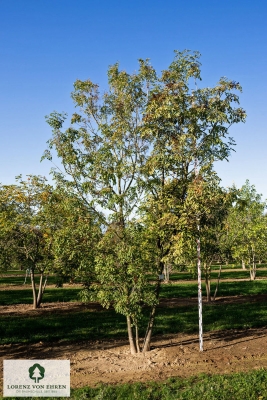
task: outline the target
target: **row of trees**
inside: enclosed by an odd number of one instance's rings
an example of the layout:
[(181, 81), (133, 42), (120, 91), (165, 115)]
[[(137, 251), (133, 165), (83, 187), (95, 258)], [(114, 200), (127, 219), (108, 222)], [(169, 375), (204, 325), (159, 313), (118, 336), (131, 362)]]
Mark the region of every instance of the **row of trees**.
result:
[[(208, 285), (210, 266), (215, 257), (231, 255), (255, 266), (258, 255), (258, 246), (251, 247), (252, 234), (247, 235), (246, 250), (244, 250), (244, 239), (234, 220), (244, 214), (243, 230), (255, 223), (254, 214), (248, 217), (248, 211), (254, 207), (260, 225), (265, 206), (247, 182), (248, 199), (234, 188), (227, 191), (220, 187), (218, 178), (213, 169), (214, 161), (227, 159), (234, 145), (233, 139), (227, 136), (230, 125), (245, 121), (245, 112), (239, 105), (238, 91), (242, 90), (239, 83), (222, 78), (214, 88), (197, 88), (196, 83), (200, 78), (199, 53), (177, 52), (171, 65), (159, 75), (147, 60), (139, 60), (139, 70), (132, 75), (120, 70), (117, 63), (108, 69), (108, 90), (101, 94), (97, 84), (90, 81), (76, 81), (72, 95), (77, 111), (72, 115), (69, 129), (62, 129), (68, 115), (54, 112), (46, 118), (53, 133), (43, 157), (51, 160), (54, 152), (61, 162), (61, 168), (52, 169), (55, 186), (50, 186), (43, 178), (30, 176), (25, 183), (19, 176), (17, 185), (1, 187), (1, 265), (22, 264), (31, 268), (31, 273), (35, 307), (39, 306), (45, 285), (44, 272), (57, 270), (64, 274), (79, 277), (84, 284), (83, 298), (97, 300), (105, 307), (111, 306), (126, 317), (131, 353), (140, 351), (138, 327), (145, 305), (151, 309), (142, 351), (149, 350), (152, 331), (161, 283), (160, 277), (168, 264), (195, 266), (197, 226), (201, 226), (202, 259)], [(41, 274), (39, 294), (35, 294), (34, 271), (38, 268)], [(146, 279), (149, 273), (159, 278), (153, 284)], [(263, 244), (266, 230), (255, 230), (255, 238), (261, 231)]]

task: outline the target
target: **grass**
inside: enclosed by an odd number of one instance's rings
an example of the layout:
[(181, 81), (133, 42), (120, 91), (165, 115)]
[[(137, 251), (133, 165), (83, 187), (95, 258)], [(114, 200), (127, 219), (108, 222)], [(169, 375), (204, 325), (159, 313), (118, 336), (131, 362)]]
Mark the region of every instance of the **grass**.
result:
[[(266, 302), (258, 302), (256, 303), (230, 304), (226, 305), (203, 305), (203, 324), (205, 332), (229, 329), (239, 329), (256, 327), (267, 326), (267, 317)], [(197, 305), (193, 307), (165, 308), (159, 308), (157, 314), (155, 322), (154, 334), (165, 334), (181, 332), (182, 333), (193, 333), (198, 331), (198, 310)]]
[(1, 271), (0, 276), (9, 275), (24, 275), (25, 277), (25, 270), (16, 270), (18, 269), (14, 270), (10, 269), (5, 270), (1, 269)]
[[(263, 280), (257, 281), (240, 281), (226, 282), (224, 281), (220, 282), (219, 288), (216, 296), (224, 296), (247, 295), (255, 295), (262, 294), (266, 293), (266, 288), (267, 280)], [(180, 284), (174, 283), (176, 284), (166, 284), (162, 285), (160, 297), (164, 298), (184, 298), (197, 297), (197, 283), (192, 283)], [(216, 282), (211, 282), (211, 292), (213, 296), (216, 286)], [(206, 295), (206, 289), (204, 283), (202, 283), (202, 292), (204, 299)]]
[[(227, 271), (227, 272), (222, 270), (221, 275), (221, 279), (239, 279), (250, 278), (250, 275), (249, 270), (235, 271), (236, 270), (231, 271)], [(267, 270), (257, 270), (257, 277), (261, 277), (259, 278), (266, 277), (267, 279)], [(211, 279), (217, 279), (218, 277), (218, 272), (211, 272)]]
[[(267, 280), (253, 281), (240, 281), (229, 282), (221, 281), (217, 295), (218, 296), (252, 295), (256, 295), (266, 293), (266, 288)], [(160, 298), (193, 298), (197, 297), (197, 283), (185, 283), (181, 284), (177, 283), (172, 283), (168, 284), (163, 284), (161, 289)], [(81, 288), (77, 287), (59, 288), (52, 287), (47, 287), (43, 297), (43, 303), (52, 302), (61, 302), (78, 301)], [(32, 291), (29, 287), (24, 289), (0, 290), (0, 305), (28, 304), (32, 304)], [(213, 296), (216, 286), (216, 282), (211, 282), (211, 292)], [(205, 299), (206, 293), (205, 284), (202, 282), (202, 290), (203, 296)]]
[[(25, 272), (23, 271), (13, 270), (15, 271), (8, 271), (0, 273), (0, 285), (23, 285), (25, 278)], [(223, 266), (221, 273), (221, 280), (226, 279), (242, 279), (250, 277), (249, 273), (249, 269), (244, 270), (240, 269), (240, 266)], [(197, 275), (187, 271), (185, 272), (174, 271), (174, 272), (170, 274), (170, 281), (182, 280), (186, 280), (191, 281), (197, 279)], [(59, 281), (59, 277), (55, 275), (49, 275), (47, 283), (49, 285), (54, 285)], [(260, 265), (261, 268), (266, 268), (265, 270), (257, 270), (257, 277), (267, 277), (267, 269), (265, 263)], [(218, 275), (218, 266), (212, 266), (211, 275), (211, 279), (217, 279)], [(151, 280), (155, 280), (157, 276), (149, 275), (146, 277)], [(30, 277), (28, 276), (26, 281), (26, 285), (30, 285)], [(36, 282), (38, 283), (40, 275), (36, 274)], [(227, 269), (227, 271), (224, 270)]]
[[(249, 279), (250, 277), (250, 275), (249, 270), (243, 270), (235, 271), (237, 270), (227, 271), (223, 271), (222, 269), (220, 278), (221, 280), (228, 279)], [(265, 270), (257, 270), (257, 275), (255, 275), (259, 278), (267, 278), (267, 269)], [(211, 272), (211, 279), (217, 279), (218, 277), (218, 272)], [(204, 279), (204, 272), (202, 275)], [(198, 277), (194, 278), (197, 279), (197, 278)]]
[(203, 374), (197, 377), (186, 379), (172, 378), (164, 382), (154, 382), (127, 384), (115, 386), (110, 386), (102, 385), (97, 388), (84, 388), (73, 392), (72, 398), (76, 400), (80, 399), (123, 400), (193, 400), (248, 400), (257, 399), (262, 400), (267, 399), (267, 370), (260, 370), (249, 373), (241, 373), (229, 375), (214, 375), (214, 376)]
[[(246, 373), (241, 373), (229, 375), (202, 375), (188, 379), (172, 378), (165, 382), (154, 382), (117, 385), (101, 385), (96, 388), (86, 387), (71, 391), (71, 400), (95, 399), (108, 400), (187, 400), (191, 399), (198, 400), (267, 400), (267, 370), (262, 370)], [(32, 315), (18, 316), (1, 316), (0, 333), (0, 344), (19, 343), (51, 342), (120, 339), (127, 339), (127, 333), (125, 317), (116, 313), (112, 310), (104, 310), (98, 311), (85, 308), (83, 311), (56, 312), (38, 315), (38, 311)], [(203, 320), (204, 332), (218, 332), (222, 330), (240, 329), (267, 326), (267, 315), (266, 302), (261, 301), (239, 304), (203, 304)], [(165, 308), (160, 306), (157, 311), (153, 335), (162, 335), (174, 333), (198, 333), (198, 306)], [(221, 281), (218, 296), (245, 295), (254, 295), (266, 293), (266, 281), (243, 281), (225, 282)], [(161, 298), (187, 297), (197, 297), (197, 285), (192, 283), (186, 284), (171, 284), (162, 286)], [(74, 301), (78, 299), (79, 288), (52, 288), (48, 287), (44, 296), (44, 302), (65, 301)], [(32, 303), (32, 294), (30, 288), (22, 290), (1, 290), (0, 295), (0, 304)], [(140, 328), (140, 337), (144, 335), (149, 310), (145, 310), (145, 315)], [(212, 283), (212, 293), (216, 284)], [(205, 289), (203, 284), (203, 295), (205, 295)], [(244, 271), (233, 271), (238, 274)]]
[[(68, 400), (143, 400), (267, 400), (267, 372), (264, 368), (253, 372), (218, 375), (201, 374), (201, 375), (185, 379), (179, 378), (171, 378), (164, 382), (155, 382), (137, 383), (117, 385), (100, 385), (96, 388), (86, 387), (79, 389), (71, 390), (71, 396), (63, 399)], [(17, 398), (10, 398), (10, 400), (16, 400)], [(50, 400), (56, 400), (57, 398), (50, 398)], [(37, 397), (31, 398), (27, 398), (33, 400)]]
[[(71, 397), (66, 399), (77, 400), (89, 399), (96, 400), (191, 400), (267, 400), (267, 370), (262, 369), (257, 371), (227, 375), (202, 375), (188, 379), (172, 378), (164, 382), (153, 382), (116, 385), (101, 385), (96, 388), (85, 387), (71, 391)], [(56, 342), (67, 342), (88, 340), (127, 339), (127, 333), (125, 317), (116, 313), (112, 310), (103, 310), (99, 311), (86, 309), (81, 311), (56, 312), (38, 315), (38, 311), (32, 315), (18, 316), (1, 316), (0, 332), (1, 344), (15, 343)], [(267, 315), (266, 302), (260, 301), (254, 303), (250, 302), (241, 304), (203, 304), (203, 320), (204, 332), (267, 326)], [(153, 335), (161, 335), (175, 333), (196, 333), (198, 329), (198, 311), (197, 306), (186, 307), (158, 308), (156, 316)], [(265, 294), (267, 281), (243, 281), (225, 282), (221, 281), (218, 296), (247, 295)], [(176, 298), (197, 297), (197, 285), (191, 282), (184, 284), (176, 284), (162, 285), (161, 298)], [(32, 294), (31, 289), (26, 288), (21, 290), (1, 290), (0, 295), (0, 305), (32, 303)], [(66, 301), (77, 301), (80, 288), (55, 288), (47, 287), (44, 296), (44, 302)], [(222, 278), (233, 278), (248, 277), (249, 271), (236, 271), (222, 273)], [(145, 316), (141, 324), (140, 337), (144, 335), (149, 310), (145, 310)], [(24, 277), (13, 276), (13, 283), (18, 279), (24, 281)], [(265, 276), (267, 271), (258, 271), (258, 276)], [(185, 280), (186, 273), (182, 273), (178, 276)], [(212, 283), (211, 288), (213, 294), (216, 283)], [(6, 279), (11, 279), (2, 275), (0, 282)], [(205, 297), (205, 285), (203, 284), (203, 294)], [(217, 278), (217, 271), (213, 274)]]
[[(221, 279), (242, 279), (246, 278), (250, 278), (249, 269), (244, 270), (242, 269), (238, 266), (237, 268), (222, 268), (221, 273)], [(190, 281), (193, 280), (197, 280), (197, 272), (193, 273), (187, 272), (182, 272), (174, 271), (174, 272), (170, 274), (170, 281), (182, 280), (186, 280)], [(261, 270), (257, 270), (257, 277), (266, 277), (267, 279), (267, 270), (265, 266), (261, 265), (260, 267), (266, 269)], [(212, 266), (211, 273), (211, 279), (217, 279), (218, 277), (219, 268), (213, 268)], [(148, 275), (148, 279), (152, 280), (156, 280), (156, 275)], [(204, 277), (204, 272), (202, 272), (202, 276)]]
[[(222, 265), (222, 270), (225, 269), (242, 269), (242, 265), (236, 264), (229, 264), (227, 265)], [(263, 263), (259, 264), (257, 262), (257, 268), (265, 268), (267, 267), (267, 263)], [(220, 269), (220, 265), (218, 263), (217, 265), (213, 265), (211, 266), (212, 270), (218, 270)], [(246, 263), (246, 268), (248, 267)]]
[[(22, 319), (20, 315), (10, 316), (2, 315), (0, 329), (0, 344), (17, 343), (32, 343), (40, 341), (46, 342), (57, 341), (70, 341), (117, 339), (127, 339), (126, 320), (124, 316), (115, 313), (114, 310), (91, 310), (87, 308), (81, 311), (56, 312), (38, 315), (36, 312), (31, 315), (24, 315)], [(220, 305), (213, 304), (209, 305), (203, 304), (203, 318), (204, 332), (228, 329), (240, 329), (254, 327), (267, 326), (267, 311), (265, 302), (252, 303)], [(178, 332), (185, 333), (193, 333), (198, 331), (198, 310), (197, 306), (186, 306), (167, 308), (159, 307), (157, 311), (153, 333), (155, 335), (169, 334)], [(141, 322), (140, 331), (140, 337), (144, 336), (149, 310), (146, 308), (144, 318)]]
[(8, 316), (2, 316), (0, 330), (1, 344), (10, 343), (32, 343), (40, 341), (46, 342), (55, 341), (72, 341), (109, 338), (124, 337), (126, 329), (125, 317), (117, 314), (113, 311), (92, 311), (86, 310), (81, 312), (56, 313), (45, 315), (36, 315), (20, 317), (21, 316), (15, 316), (11, 318)]
[[(23, 275), (23, 271), (19, 271), (22, 273), (14, 274), (14, 275), (10, 273), (2, 274), (0, 276), (0, 285), (23, 285), (25, 280), (25, 272)], [(49, 277), (48, 275), (47, 285), (55, 285), (59, 280), (59, 278), (55, 275), (50, 275)], [(40, 275), (36, 273), (35, 277), (36, 283), (37, 286), (39, 283), (39, 279)], [(31, 285), (31, 280), (29, 275), (26, 280), (26, 285)]]
[[(235, 270), (231, 271), (221, 271), (221, 282), (225, 279), (249, 279), (250, 277), (249, 270), (243, 271), (245, 270), (238, 271)], [(20, 286), (24, 284), (25, 279), (25, 275), (6, 276), (1, 275), (0, 278), (0, 286), (7, 285), (16, 286), (16, 285)], [(170, 282), (175, 281), (188, 281), (188, 282), (197, 280), (197, 276), (190, 273), (175, 273), (170, 275)], [(55, 276), (49, 276), (47, 283), (47, 286), (56, 285), (58, 278)], [(265, 270), (257, 270), (257, 278), (267, 278), (267, 269)], [(211, 279), (217, 280), (218, 276), (218, 272), (211, 272)], [(25, 288), (30, 287), (31, 284), (30, 277), (27, 277)], [(39, 277), (37, 274), (36, 279), (36, 286), (39, 282)], [(201, 277), (204, 278), (204, 273)], [(149, 278), (152, 280), (152, 276)]]
[[(48, 286), (45, 290), (43, 297), (43, 303), (52, 302), (63, 302), (78, 301), (78, 293), (80, 292), (80, 288), (49, 288)], [(32, 304), (32, 289), (24, 289), (20, 290), (13, 289), (11, 290), (0, 290), (0, 305), (28, 304)]]
[[(267, 281), (265, 280), (256, 281), (258, 280), (254, 281), (241, 281), (225, 282), (221, 282), (219, 286), (218, 296), (225, 296), (246, 295), (253, 295), (266, 294), (266, 287)], [(211, 290), (213, 294), (216, 286), (216, 284), (214, 281), (211, 285)]]

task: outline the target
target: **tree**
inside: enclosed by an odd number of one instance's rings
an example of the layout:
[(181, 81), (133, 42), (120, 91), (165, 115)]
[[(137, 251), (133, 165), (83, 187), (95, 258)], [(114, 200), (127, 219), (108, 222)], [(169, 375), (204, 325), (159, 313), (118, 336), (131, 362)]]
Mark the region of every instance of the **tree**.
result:
[[(22, 180), (21, 176), (17, 177), (17, 185), (5, 185), (1, 186), (0, 195), (1, 213), (0, 211), (1, 238), (1, 243), (5, 251), (1, 261), (7, 266), (16, 265), (23, 266), (24, 269), (30, 269), (31, 280), (33, 295), (33, 308), (39, 307), (41, 303), (43, 294), (46, 286), (47, 279), (43, 280), (45, 274), (47, 274), (52, 265), (51, 244), (51, 238), (49, 235), (49, 227), (45, 224), (44, 213), (44, 208), (52, 192), (52, 187), (46, 183), (46, 179), (38, 176), (29, 175), (27, 181)], [(37, 295), (35, 273), (37, 270), (40, 274), (39, 290)]]
[[(161, 274), (169, 253), (172, 236), (183, 228), (182, 213), (189, 185), (195, 177), (192, 165), (197, 157), (203, 175), (203, 170), (208, 170), (215, 159), (223, 159), (228, 156), (233, 144), (233, 139), (225, 140), (230, 124), (245, 120), (245, 112), (240, 108), (235, 108), (231, 105), (238, 102), (238, 96), (231, 91), (242, 89), (238, 83), (223, 78), (214, 89), (198, 89), (192, 92), (189, 80), (200, 78), (199, 53), (176, 52), (175, 60), (159, 77), (147, 60), (139, 60), (139, 71), (131, 75), (119, 69), (118, 63), (108, 69), (109, 89), (101, 96), (98, 86), (89, 80), (75, 82), (72, 97), (79, 111), (72, 115), (70, 129), (62, 130), (66, 115), (54, 112), (47, 119), (53, 133), (44, 156), (51, 160), (51, 149), (55, 149), (63, 165), (63, 172), (53, 169), (55, 179), (69, 191), (79, 196), (91, 212), (97, 215), (102, 224), (104, 236), (99, 245), (96, 269), (98, 284), (93, 287), (93, 292), (98, 291), (98, 299), (105, 306), (109, 306), (112, 298), (114, 308), (126, 316), (131, 353), (138, 351), (133, 336), (132, 328), (137, 326), (141, 308), (139, 304), (151, 306), (151, 311), (143, 351), (149, 350), (156, 307), (159, 298), (160, 278), (148, 295), (145, 277), (147, 266), (140, 267), (150, 253), (155, 274)], [(139, 241), (139, 234), (153, 251), (146, 252), (146, 248)], [(115, 278), (116, 282), (113, 295), (109, 293)], [(144, 254), (136, 251), (136, 242)]]
[(250, 185), (248, 179), (246, 182), (238, 192), (237, 200), (233, 206), (227, 220), (225, 234), (223, 240), (224, 244), (228, 246), (234, 259), (239, 262), (249, 265), (250, 275), (250, 280), (256, 280), (256, 261), (266, 257), (266, 246), (267, 232), (266, 219), (264, 216), (264, 212), (266, 208), (266, 202), (261, 201), (261, 196), (257, 193), (254, 185)]
[[(219, 185), (220, 181), (215, 174), (203, 180), (197, 186), (193, 185), (188, 192), (188, 196), (185, 203), (186, 207), (186, 214), (191, 220), (187, 219), (186, 230), (175, 238), (173, 247), (174, 251), (173, 253), (175, 261), (179, 263), (183, 263), (190, 267), (192, 271), (196, 270), (197, 259), (196, 248), (196, 238), (199, 233), (201, 244), (201, 262), (205, 280), (207, 301), (211, 302), (211, 265), (216, 260), (224, 260), (224, 255), (221, 246), (221, 238), (225, 231), (225, 222), (235, 197), (235, 191), (231, 189), (227, 191)], [(199, 230), (197, 233), (194, 219), (194, 215), (198, 217)]]
[[(211, 174), (214, 161), (227, 159), (234, 145), (234, 139), (227, 137), (231, 124), (245, 121), (245, 113), (243, 109), (234, 105), (240, 103), (236, 91), (242, 90), (240, 84), (223, 77), (214, 88), (196, 89), (196, 81), (200, 79), (200, 71), (199, 54), (186, 52), (176, 52), (176, 57), (167, 70), (163, 71), (156, 84), (151, 87), (148, 103), (144, 117), (144, 134), (149, 138), (151, 151), (144, 169), (146, 175), (147, 195), (149, 206), (147, 212), (153, 214), (153, 229), (158, 232), (156, 240), (156, 245), (161, 254), (159, 258), (158, 273), (162, 274), (164, 267), (171, 257), (171, 246), (174, 237), (180, 237), (187, 230), (185, 221), (191, 216), (196, 232), (199, 216), (194, 213), (187, 216), (190, 209), (186, 204), (191, 185), (197, 187), (201, 181)], [(195, 89), (191, 88), (195, 82)], [(154, 309), (151, 313), (153, 319)], [(197, 202), (194, 198), (193, 204)]]
[[(47, 118), (48, 122), (53, 129), (53, 136), (49, 143), (50, 148), (55, 148), (64, 168), (64, 173), (54, 170), (54, 178), (69, 191), (75, 193), (87, 207), (90, 212), (96, 215), (102, 225), (104, 236), (99, 246), (99, 255), (96, 268), (99, 274), (98, 280), (99, 284), (91, 288), (92, 295), (98, 289), (98, 300), (105, 306), (110, 306), (110, 288), (114, 275), (114, 270), (118, 269), (121, 278), (117, 280), (121, 286), (116, 285), (113, 300), (114, 307), (126, 316), (130, 343), (132, 352), (137, 352), (136, 346), (131, 340), (132, 335), (133, 321), (137, 321), (138, 306), (133, 314), (132, 307), (127, 307), (125, 303), (133, 301), (131, 293), (136, 291), (136, 273), (133, 267), (129, 268), (130, 259), (121, 255), (123, 251), (131, 248), (132, 232), (132, 217), (142, 194), (141, 182), (141, 170), (148, 151), (148, 141), (141, 136), (142, 128), (142, 117), (147, 100), (147, 95), (143, 90), (147, 80), (153, 79), (153, 71), (146, 61), (140, 61), (140, 69), (138, 74), (130, 75), (123, 71), (119, 71), (118, 65), (111, 66), (108, 71), (109, 84), (110, 88), (101, 98), (98, 87), (90, 81), (76, 81), (74, 85), (74, 91), (72, 95), (76, 106), (80, 108), (80, 113), (74, 113), (71, 120), (72, 124), (64, 133), (61, 129), (66, 116), (62, 114), (53, 113)], [(115, 295), (117, 286), (119, 294), (124, 293), (124, 304), (122, 307), (122, 297)], [(51, 158), (51, 154), (47, 150), (45, 157)], [(114, 254), (107, 255), (107, 249)], [(102, 276), (105, 270), (105, 280)], [(102, 264), (103, 269), (97, 267)]]

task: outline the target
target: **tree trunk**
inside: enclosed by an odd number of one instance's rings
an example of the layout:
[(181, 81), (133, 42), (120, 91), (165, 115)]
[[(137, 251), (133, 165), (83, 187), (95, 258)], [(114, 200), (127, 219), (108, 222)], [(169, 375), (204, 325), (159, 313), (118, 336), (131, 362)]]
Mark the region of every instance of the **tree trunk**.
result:
[(47, 278), (47, 274), (46, 276), (44, 284), (43, 283), (43, 272), (41, 272), (39, 287), (37, 302), (37, 307), (39, 307), (42, 301), (43, 294), (45, 290), (47, 282), (48, 276)]
[(253, 281), (256, 279), (256, 269), (254, 265), (252, 263), (252, 268), (250, 263), (250, 280)]
[(256, 278), (256, 265), (255, 258), (255, 254), (253, 251), (253, 258), (252, 262), (253, 270), (253, 280), (257, 279)]
[(136, 354), (137, 352), (136, 346), (133, 335), (132, 328), (132, 323), (130, 315), (125, 318), (127, 319), (127, 323), (128, 335), (129, 342), (131, 354)]
[(207, 266), (206, 262), (205, 264), (204, 262), (205, 278), (206, 292), (207, 298), (207, 302), (211, 302), (211, 298), (210, 283), (210, 266)]
[(135, 332), (136, 348), (138, 353), (140, 353), (140, 349), (139, 338), (139, 333), (138, 326), (136, 323), (135, 328)]
[(42, 292), (42, 296), (44, 292), (47, 284), (48, 276), (47, 274), (46, 276), (43, 288)]
[(208, 276), (205, 276), (206, 292), (207, 297), (206, 295), (207, 301), (208, 303), (211, 302), (211, 297), (210, 284), (210, 280), (206, 277)]
[(213, 298), (213, 301), (215, 301), (219, 285), (221, 272), (222, 266), (221, 264), (220, 267), (218, 275), (216, 287)]
[(154, 323), (156, 309), (156, 305), (155, 304), (152, 308), (150, 315), (150, 316), (146, 333), (142, 350), (142, 352), (150, 351), (150, 345), (152, 333), (152, 331)]
[[(157, 304), (153, 305), (151, 310), (149, 319), (146, 332), (142, 349), (142, 352), (150, 351), (150, 344), (152, 335), (152, 331), (154, 323), (156, 310), (156, 305)], [(158, 278), (155, 290), (156, 299), (158, 300), (159, 298), (159, 293), (160, 291), (161, 281), (159, 277)], [(160, 276), (163, 273), (164, 269), (164, 264), (161, 260), (158, 265), (158, 272)], [(157, 246), (160, 251), (161, 249), (161, 255), (162, 253), (162, 247), (159, 237), (157, 241)]]
[(250, 266), (250, 280), (253, 281), (256, 279), (256, 270), (255, 255), (253, 251), (252, 256), (252, 269), (251, 267), (251, 263)]
[(169, 264), (165, 263), (164, 264), (164, 270), (165, 282), (168, 283), (169, 281)]
[(245, 262), (242, 258), (242, 269), (245, 270), (246, 269)]
[(39, 284), (39, 287), (37, 301), (37, 307), (39, 308), (41, 300), (42, 294), (42, 288), (43, 276), (43, 272), (41, 272)]
[[(154, 323), (156, 310), (156, 305), (153, 305), (151, 311), (147, 328), (143, 345), (142, 352), (150, 351), (150, 345), (152, 333), (152, 331)], [(156, 297), (158, 300), (159, 296), (161, 282), (160, 279), (158, 279), (156, 289)], [(163, 270), (164, 266), (162, 265), (161, 271)]]
[(25, 276), (24, 284), (26, 284), (27, 278), (29, 276), (28, 271), (28, 269), (26, 269)]
[(31, 275), (31, 281), (33, 296), (33, 309), (36, 309), (37, 307), (37, 299), (36, 290), (35, 281), (34, 270), (35, 269), (31, 268), (30, 277)]
[(249, 264), (250, 280), (254, 280), (252, 278), (252, 271), (251, 264)]

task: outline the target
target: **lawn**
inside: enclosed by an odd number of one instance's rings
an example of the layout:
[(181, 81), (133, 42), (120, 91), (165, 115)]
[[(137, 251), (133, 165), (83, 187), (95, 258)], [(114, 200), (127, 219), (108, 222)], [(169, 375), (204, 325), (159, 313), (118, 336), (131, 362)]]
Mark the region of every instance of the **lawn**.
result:
[[(175, 378), (171, 378), (164, 382), (156, 382), (138, 383), (114, 385), (100, 385), (96, 388), (86, 387), (71, 391), (71, 397), (61, 399), (66, 400), (141, 400), (267, 400), (267, 371), (261, 368), (260, 370), (247, 373), (237, 373), (229, 375), (209, 375), (203, 374), (187, 379)], [(35, 400), (37, 397), (28, 397), (29, 400)], [(18, 397), (13, 398), (9, 397), (10, 400), (16, 400)], [(59, 399), (50, 397), (49, 400), (54, 400)]]
[[(22, 317), (18, 312), (11, 317), (2, 313), (0, 328), (0, 344), (65, 342), (70, 343), (92, 340), (127, 339), (127, 330), (125, 317), (116, 313), (111, 309), (96, 310), (82, 304), (78, 309), (69, 309), (43, 310), (25, 313)], [(173, 400), (186, 399), (237, 400), (267, 400), (267, 370), (263, 370), (229, 375), (203, 375), (186, 379), (172, 378), (163, 383), (157, 382), (139, 383), (119, 385), (101, 385), (96, 388), (86, 387), (71, 391), (71, 399), (134, 400)], [(249, 301), (241, 303), (203, 303), (203, 323), (204, 333), (225, 330), (254, 328), (267, 326), (267, 310), (265, 301), (259, 298), (257, 302)], [(198, 305), (178, 306), (174, 303), (171, 307), (160, 305), (157, 311), (153, 335), (158, 336), (181, 333), (198, 333)], [(225, 277), (233, 276), (236, 280), (231, 282), (221, 281), (219, 288), (218, 296), (252, 296), (266, 294), (267, 280), (245, 281), (237, 280), (249, 271), (234, 270), (221, 273)], [(197, 298), (197, 284), (189, 281), (188, 283), (171, 283), (162, 285), (161, 298), (169, 299), (176, 298)], [(57, 288), (48, 286), (44, 295), (44, 302), (77, 302), (80, 287), (69, 287)], [(0, 290), (0, 305), (27, 304), (32, 304), (32, 292), (28, 284), (23, 289), (5, 290)], [(145, 314), (140, 327), (140, 338), (144, 336), (149, 310), (145, 308)], [(213, 293), (217, 282), (212, 282), (211, 287)], [(22, 277), (16, 275), (12, 277), (13, 282)], [(203, 294), (205, 298), (205, 285), (202, 283)], [(11, 279), (2, 275), (1, 279)], [(267, 272), (258, 271), (259, 275)]]
[[(219, 287), (217, 294), (217, 296), (255, 295), (266, 293), (267, 280), (251, 281), (239, 281), (237, 280), (232, 282), (226, 281), (221, 281)], [(162, 298), (196, 298), (198, 294), (197, 291), (197, 283), (177, 283), (163, 284), (161, 289), (160, 296)], [(65, 287), (61, 288), (51, 287), (48, 286), (45, 291), (43, 298), (43, 303), (54, 302), (63, 302), (78, 301), (81, 287)], [(1, 290), (0, 293), (0, 305), (28, 304), (32, 304), (32, 291), (28, 284), (23, 289)], [(203, 299), (206, 295), (206, 291), (205, 284), (202, 282), (202, 287)], [(216, 282), (211, 282), (211, 293), (213, 294), (216, 286)]]
[[(114, 339), (118, 338), (127, 339), (126, 320), (124, 316), (115, 313), (114, 310), (95, 310), (85, 307), (81, 310), (71, 310), (63, 311), (59, 310), (45, 314), (35, 312), (31, 315), (27, 314), (23, 315), (23, 319), (19, 314), (12, 316), (12, 318), (8, 315), (2, 315), (0, 329), (0, 344), (15, 343), (21, 342), (26, 343), (57, 341), (74, 341), (102, 339)], [(267, 325), (267, 315), (266, 302), (250, 302), (248, 303), (203, 305), (203, 320), (204, 332), (227, 329), (238, 329), (254, 327), (261, 327)], [(185, 306), (181, 307), (158, 307), (153, 334), (160, 335), (175, 333), (194, 333), (198, 331), (198, 310), (197, 306)], [(145, 315), (140, 327), (140, 337), (144, 335), (149, 312), (145, 310)]]

